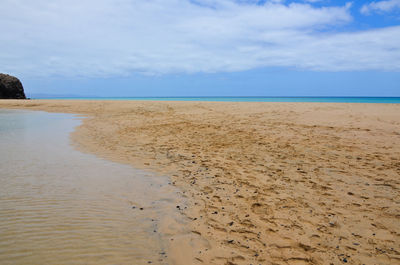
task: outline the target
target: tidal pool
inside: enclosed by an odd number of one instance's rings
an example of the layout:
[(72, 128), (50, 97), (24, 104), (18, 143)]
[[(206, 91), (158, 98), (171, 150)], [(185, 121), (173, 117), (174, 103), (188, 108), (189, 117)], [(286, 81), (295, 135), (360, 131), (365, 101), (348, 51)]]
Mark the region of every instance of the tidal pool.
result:
[(149, 264), (167, 264), (164, 235), (157, 230), (163, 217), (179, 221), (180, 216), (175, 207), (179, 196), (178, 191), (171, 186), (167, 177), (157, 176), (134, 169), (129, 166), (103, 160), (93, 155), (81, 153), (70, 145), (69, 135), (76, 126), (80, 124), (80, 119), (73, 115), (41, 112), (0, 110), (0, 264)]

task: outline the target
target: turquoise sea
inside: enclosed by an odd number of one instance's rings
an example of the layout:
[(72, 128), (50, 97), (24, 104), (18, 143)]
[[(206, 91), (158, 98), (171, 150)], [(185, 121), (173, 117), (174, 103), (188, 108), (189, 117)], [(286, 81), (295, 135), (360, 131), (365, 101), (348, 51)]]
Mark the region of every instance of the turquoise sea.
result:
[[(338, 103), (400, 103), (400, 97), (52, 97), (51, 99), (67, 99), (94, 100), (135, 100), (158, 101), (200, 101), (223, 102), (315, 102)], [(49, 99), (51, 98), (36, 98), (39, 99)]]

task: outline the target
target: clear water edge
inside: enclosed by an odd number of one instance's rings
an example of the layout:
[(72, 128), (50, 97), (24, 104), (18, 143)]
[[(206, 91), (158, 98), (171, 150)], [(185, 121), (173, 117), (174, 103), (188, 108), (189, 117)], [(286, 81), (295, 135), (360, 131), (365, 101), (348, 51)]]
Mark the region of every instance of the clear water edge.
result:
[(182, 202), (177, 190), (169, 184), (168, 177), (159, 177), (134, 169), (127, 165), (123, 165), (100, 159), (93, 155), (84, 154), (73, 149), (69, 143), (69, 134), (80, 122), (75, 115), (25, 111), (0, 110), (0, 167), (2, 173), (0, 177), (0, 264), (148, 264), (148, 260), (158, 264), (167, 264), (168, 260), (159, 253), (165, 252), (165, 236), (157, 230), (164, 217), (179, 223), (184, 221), (174, 208), (178, 200)]

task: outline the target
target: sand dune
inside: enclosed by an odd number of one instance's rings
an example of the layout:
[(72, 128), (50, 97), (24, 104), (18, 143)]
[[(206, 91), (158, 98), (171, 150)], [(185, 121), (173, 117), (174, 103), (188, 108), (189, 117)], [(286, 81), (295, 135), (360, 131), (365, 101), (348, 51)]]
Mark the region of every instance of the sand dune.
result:
[(22, 108), (83, 114), (88, 117), (72, 136), (79, 149), (97, 154), (103, 157), (172, 176), (172, 184), (179, 187), (188, 200), (188, 206), (176, 208), (191, 220), (189, 225), (190, 235), (178, 237), (171, 235), (170, 262), (180, 264), (400, 264), (400, 104), (270, 103), (154, 102), (126, 101), (79, 101), (33, 100), (29, 101), (0, 101), (1, 108)]

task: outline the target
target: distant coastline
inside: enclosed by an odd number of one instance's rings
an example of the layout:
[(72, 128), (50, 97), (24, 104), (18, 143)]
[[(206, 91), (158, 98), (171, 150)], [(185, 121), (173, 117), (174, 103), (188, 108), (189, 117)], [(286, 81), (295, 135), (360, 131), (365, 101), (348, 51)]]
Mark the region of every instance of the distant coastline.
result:
[(43, 96), (35, 97), (33, 94), (32, 99), (53, 99), (76, 100), (127, 100), (138, 101), (142, 100), (147, 101), (197, 101), (220, 102), (304, 102), (327, 103), (396, 103), (400, 103), (400, 97), (322, 97), (312, 96), (302, 97), (292, 96), (294, 97), (287, 96), (281, 97), (275, 96), (271, 97), (243, 96), (219, 96), (211, 97), (207, 96), (187, 97), (182, 96), (172, 97), (101, 97), (57, 96)]

